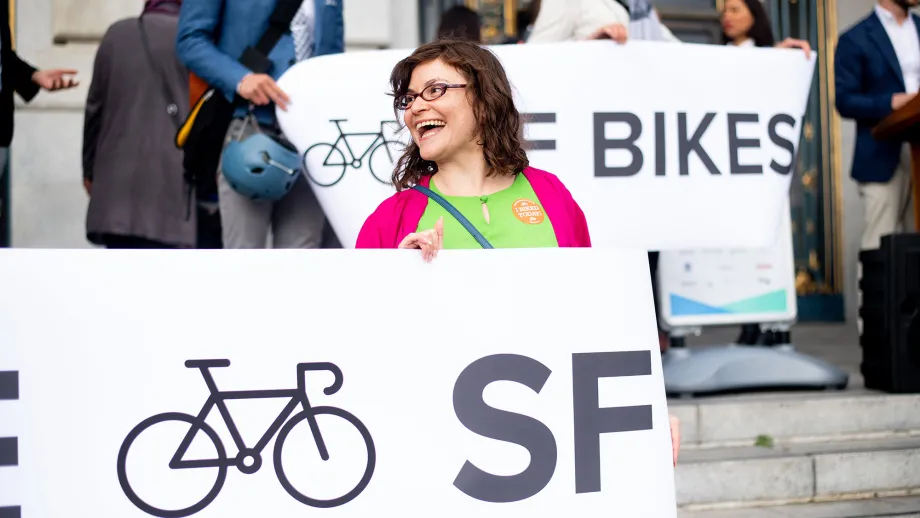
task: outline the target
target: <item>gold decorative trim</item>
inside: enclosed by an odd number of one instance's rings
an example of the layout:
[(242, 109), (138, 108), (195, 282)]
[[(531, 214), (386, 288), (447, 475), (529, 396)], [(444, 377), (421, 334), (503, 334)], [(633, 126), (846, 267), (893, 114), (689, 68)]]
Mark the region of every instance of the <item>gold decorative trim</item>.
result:
[[(816, 2), (817, 20), (817, 41), (819, 46), (817, 63), (820, 116), (823, 126), (829, 126), (830, 121), (829, 112), (833, 109), (829, 103), (828, 64), (827, 56), (830, 49), (827, 40), (827, 15), (824, 3), (820, 0)], [(825, 131), (821, 139), (821, 149), (822, 153), (821, 164), (821, 172), (823, 188), (821, 194), (825, 208), (824, 215), (825, 257), (833, 257), (834, 244), (837, 237), (834, 233), (834, 225), (832, 215), (828, 209), (833, 210), (831, 203), (832, 173), (831, 168), (829, 131)], [(836, 287), (837, 277), (835, 272), (826, 272), (830, 274), (826, 280), (829, 288)]]
[(9, 5), (9, 20), (11, 39), (11, 48), (15, 50), (16, 48), (16, 0), (9, 0), (8, 7)]
[(516, 34), (517, 14), (517, 10), (518, 0), (504, 0), (505, 36), (510, 38)]
[[(504, 29), (505, 36), (510, 37), (514, 36), (516, 32), (517, 12), (518, 0), (503, 0), (503, 7)], [(470, 9), (479, 12), (481, 6), (482, 0), (465, 0), (464, 4)]]
[[(834, 108), (830, 114), (831, 155), (833, 159), (831, 171), (834, 179), (834, 223), (838, 233), (838, 237), (835, 241), (834, 258), (835, 287), (837, 292), (842, 293), (847, 281), (844, 277), (843, 226), (842, 218), (843, 208), (843, 179), (841, 123), (839, 114)], [(834, 61), (835, 51), (839, 36), (837, 5), (837, 0), (826, 0), (827, 8), (827, 17), (826, 21), (827, 31), (827, 58), (829, 102), (831, 107), (835, 107), (835, 82)]]
[(833, 270), (827, 273), (827, 287), (833, 293), (842, 293), (844, 284), (843, 268), (842, 179), (840, 119), (835, 107), (834, 66), (835, 50), (838, 38), (836, 0), (816, 0), (818, 56), (817, 70), (818, 78), (820, 115), (824, 129), (821, 141), (822, 156), (821, 163), (823, 188), (821, 193), (824, 204), (825, 256), (833, 259)]

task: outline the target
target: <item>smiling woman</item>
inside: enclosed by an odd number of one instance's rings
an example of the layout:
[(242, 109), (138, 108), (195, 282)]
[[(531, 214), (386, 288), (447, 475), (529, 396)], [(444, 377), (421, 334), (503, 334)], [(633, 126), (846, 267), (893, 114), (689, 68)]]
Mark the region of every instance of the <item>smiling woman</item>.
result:
[(479, 248), (590, 247), (588, 227), (580, 207), (556, 176), (530, 167), (523, 145), (523, 123), (513, 101), (511, 85), (500, 62), (491, 51), (473, 42), (440, 40), (418, 48), (413, 54), (396, 65), (391, 75), (394, 108), (411, 134), (412, 141), (399, 161), (393, 174), (393, 183), (399, 192), (380, 205), (364, 224), (357, 241), (357, 248), (419, 248), (426, 260), (432, 260), (440, 249)]

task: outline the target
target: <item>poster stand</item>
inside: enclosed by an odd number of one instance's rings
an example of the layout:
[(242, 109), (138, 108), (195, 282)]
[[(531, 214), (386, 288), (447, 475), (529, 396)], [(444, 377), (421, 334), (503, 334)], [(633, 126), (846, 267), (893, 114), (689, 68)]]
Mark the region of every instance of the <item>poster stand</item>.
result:
[[(744, 390), (793, 388), (842, 389), (848, 385), (848, 373), (821, 360), (797, 352), (791, 338), (791, 329), (796, 320), (796, 301), (791, 226), (787, 199), (777, 234), (777, 245), (764, 249), (662, 251), (660, 255), (658, 277), (658, 295), (661, 307), (659, 318), (663, 328), (668, 330), (672, 345), (662, 357), (666, 393), (679, 396)], [(700, 335), (704, 327), (746, 324), (759, 324), (762, 331), (772, 331), (777, 340), (774, 345), (719, 344), (690, 349), (685, 346), (687, 336)]]

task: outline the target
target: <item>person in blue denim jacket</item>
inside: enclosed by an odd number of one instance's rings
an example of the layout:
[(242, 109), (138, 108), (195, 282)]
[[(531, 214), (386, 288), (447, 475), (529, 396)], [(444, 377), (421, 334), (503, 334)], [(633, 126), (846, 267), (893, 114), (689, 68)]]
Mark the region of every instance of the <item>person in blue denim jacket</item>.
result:
[[(259, 131), (274, 137), (282, 136), (275, 117), (275, 105), (284, 110), (290, 99), (276, 84), (276, 80), (297, 62), (316, 56), (344, 52), (343, 0), (303, 0), (291, 24), (291, 31), (283, 35), (268, 56), (272, 65), (267, 74), (254, 73), (238, 61), (246, 47), (254, 46), (267, 28), (277, 0), (184, 0), (180, 15), (177, 39), (177, 55), (190, 71), (232, 100), (236, 94), (249, 102), (249, 106), (238, 107), (227, 134), (225, 144), (232, 140), (245, 138), (256, 129), (244, 120), (251, 112), (258, 121)], [(274, 202), (262, 200), (254, 201), (236, 192), (218, 171), (218, 187), (224, 248), (265, 248), (270, 231), (274, 248), (317, 248), (321, 245), (325, 216), (310, 186), (302, 174), (285, 198)]]

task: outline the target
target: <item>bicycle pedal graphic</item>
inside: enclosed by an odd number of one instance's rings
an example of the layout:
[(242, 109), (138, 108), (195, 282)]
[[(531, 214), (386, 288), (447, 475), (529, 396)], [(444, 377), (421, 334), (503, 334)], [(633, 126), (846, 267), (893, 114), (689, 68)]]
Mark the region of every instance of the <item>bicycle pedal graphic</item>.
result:
[[(345, 133), (340, 124), (348, 119), (334, 119), (329, 121), (334, 124), (338, 132), (338, 138), (332, 143), (317, 143), (307, 148), (302, 157), (302, 165), (308, 179), (320, 187), (332, 187), (343, 179), (347, 168), (361, 169), (366, 156), (369, 170), (373, 178), (383, 184), (389, 184), (395, 165), (402, 153), (404, 145), (397, 141), (387, 140), (384, 134), (384, 127), (388, 124), (396, 124), (396, 121), (381, 121), (379, 132)], [(349, 137), (375, 137), (360, 155), (356, 154), (349, 141)], [(311, 163), (320, 163), (319, 167), (310, 168)]]
[[(343, 409), (329, 406), (312, 407), (306, 394), (305, 373), (309, 371), (328, 371), (334, 375), (333, 384), (323, 390), (326, 395), (336, 394), (343, 384), (343, 376), (340, 368), (331, 363), (302, 363), (297, 365), (297, 389), (238, 391), (221, 391), (217, 389), (210, 368), (230, 367), (228, 359), (186, 360), (185, 367), (200, 370), (210, 394), (197, 415), (169, 412), (155, 415), (141, 422), (130, 431), (123, 442), (118, 455), (117, 468), (119, 482), (127, 498), (140, 510), (157, 517), (174, 518), (189, 516), (201, 511), (216, 499), (226, 480), (228, 468), (235, 467), (243, 474), (254, 474), (262, 467), (262, 452), (274, 436), (275, 440), (272, 460), (277, 478), (288, 494), (305, 505), (318, 508), (330, 508), (340, 506), (354, 500), (367, 486), (375, 469), (376, 455), (373, 440), (366, 426), (356, 417)], [(293, 429), (307, 427), (322, 461), (331, 459), (317, 419), (320, 415), (343, 419), (361, 434), (366, 448), (367, 463), (360, 481), (344, 495), (329, 499), (313, 498), (293, 485), (286, 474), (282, 459), (286, 442)], [(127, 461), (129, 450), (141, 434), (162, 423), (177, 423), (190, 427), (167, 465), (172, 470), (216, 470), (216, 478), (209, 492), (197, 503), (181, 509), (162, 509), (141, 498), (132, 486), (127, 471)], [(289, 398), (288, 402), (254, 447), (247, 447), (226, 405), (228, 400)], [(205, 422), (208, 414), (216, 407), (233, 440), (239, 454), (228, 458), (224, 445), (215, 430)], [(183, 460), (195, 438), (203, 435), (213, 446), (217, 458), (192, 460)], [(293, 414), (298, 407), (303, 407), (299, 413)]]

